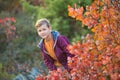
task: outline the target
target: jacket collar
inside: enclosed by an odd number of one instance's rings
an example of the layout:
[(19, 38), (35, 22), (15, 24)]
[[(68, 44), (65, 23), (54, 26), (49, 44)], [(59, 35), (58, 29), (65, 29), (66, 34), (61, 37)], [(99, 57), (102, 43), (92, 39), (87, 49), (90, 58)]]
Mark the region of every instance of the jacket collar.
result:
[[(51, 33), (53, 37), (54, 43), (54, 47), (55, 47), (57, 40), (57, 39), (60, 34), (58, 31), (52, 31)], [(45, 39), (41, 39), (38, 45), (36, 45), (40, 48), (42, 48), (43, 44), (43, 40)]]

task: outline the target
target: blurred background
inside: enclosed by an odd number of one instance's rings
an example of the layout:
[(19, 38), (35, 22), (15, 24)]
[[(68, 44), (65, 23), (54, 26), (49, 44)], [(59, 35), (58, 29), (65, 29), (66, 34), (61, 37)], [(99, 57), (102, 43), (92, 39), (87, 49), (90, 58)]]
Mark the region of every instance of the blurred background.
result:
[(37, 46), (40, 40), (40, 38), (37, 33), (34, 25), (37, 20), (41, 18), (46, 18), (51, 21), (50, 22), (53, 29), (53, 30), (57, 30), (62, 34), (66, 36), (67, 36), (71, 43), (71, 44), (74, 42), (81, 41), (81, 37), (82, 39), (87, 33), (91, 33), (90, 30), (87, 29), (87, 27), (83, 27), (80, 21), (76, 21), (76, 20), (68, 16), (68, 5), (74, 6), (75, 2), (78, 6), (82, 6), (84, 7), (91, 4), (92, 2), (92, 0), (0, 0), (0, 80), (34, 80), (35, 76), (39, 73), (44, 74), (42, 75), (47, 75), (48, 70), (42, 61), (39, 48)]

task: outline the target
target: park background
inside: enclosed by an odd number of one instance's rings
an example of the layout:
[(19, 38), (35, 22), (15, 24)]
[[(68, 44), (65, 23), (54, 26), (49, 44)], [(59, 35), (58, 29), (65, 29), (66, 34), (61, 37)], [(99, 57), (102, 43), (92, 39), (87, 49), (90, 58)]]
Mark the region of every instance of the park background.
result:
[[(36, 21), (41, 18), (47, 18), (50, 22), (53, 29), (53, 30), (57, 30), (62, 34), (66, 36), (67, 36), (70, 41), (71, 44), (74, 44), (78, 42), (82, 42), (85, 38), (86, 34), (88, 37), (88, 33), (91, 35), (93, 35), (95, 31), (96, 30), (92, 31), (89, 29), (91, 25), (83, 25), (81, 21), (83, 20), (79, 17), (81, 19), (73, 19), (75, 18), (74, 14), (69, 14), (70, 10), (69, 11), (70, 6), (75, 7), (72, 9), (76, 9), (76, 5), (78, 7), (82, 7), (85, 11), (83, 12), (87, 11), (86, 6), (88, 6), (92, 4), (94, 0), (0, 0), (0, 80), (27, 80), (35, 80), (36, 75), (40, 74), (41, 72), (43, 76), (48, 74), (48, 70), (44, 64), (42, 58), (40, 54), (40, 51), (37, 45), (39, 43), (40, 39), (34, 26)], [(120, 73), (118, 69), (120, 69), (120, 66), (118, 65), (119, 58), (117, 54), (116, 63), (118, 67), (116, 68), (118, 71), (116, 75)], [(119, 38), (117, 38), (118, 42), (114, 44), (114, 49), (117, 46), (118, 51), (119, 49)], [(101, 0), (103, 2), (107, 2), (109, 0)], [(114, 2), (120, 1), (118, 0), (110, 0)], [(102, 2), (99, 6), (102, 8), (103, 5)], [(103, 52), (102, 48), (100, 54), (105, 52), (105, 49)], [(110, 80), (109, 75), (107, 79), (108, 80)], [(95, 23), (91, 26), (93, 26), (98, 23)], [(102, 77), (101, 80), (105, 80)], [(118, 2), (119, 6), (120, 2)], [(118, 27), (118, 31), (119, 33), (119, 29)], [(109, 43), (111, 42), (113, 41), (109, 41)], [(98, 1), (100, 1), (99, 0), (95, 0)], [(120, 52), (119, 50), (118, 53)], [(101, 79), (96, 79), (99, 80)]]

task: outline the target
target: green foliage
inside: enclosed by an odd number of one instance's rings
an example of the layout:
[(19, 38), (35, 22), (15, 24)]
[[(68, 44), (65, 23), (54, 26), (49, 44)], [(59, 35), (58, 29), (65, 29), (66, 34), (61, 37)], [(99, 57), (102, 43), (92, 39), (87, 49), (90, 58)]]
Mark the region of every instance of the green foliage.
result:
[(27, 61), (31, 61), (30, 62), (34, 61), (35, 57), (35, 56), (40, 58), (41, 56), (39, 54), (35, 54), (39, 52), (39, 51), (37, 47), (37, 42), (38, 44), (37, 39), (38, 37), (36, 31), (34, 27), (33, 21), (34, 21), (33, 17), (24, 13), (19, 13), (21, 14), (17, 14), (16, 17), (17, 21), (16, 25), (17, 29), (17, 37), (14, 41), (13, 44), (15, 45), (13, 45), (15, 49), (16, 56), (15, 57), (17, 56), (18, 57), (14, 59), (16, 59), (21, 63), (23, 63)]
[(86, 7), (84, 6), (89, 5), (94, 1), (92, 0), (79, 0), (79, 6), (83, 6)]
[(38, 14), (39, 7), (35, 6), (29, 4), (28, 2), (20, 0), (22, 1), (19, 2), (21, 2), (23, 9), (23, 10), (26, 14), (31, 16), (33, 19), (36, 15), (37, 14)]
[(21, 0), (0, 0), (0, 12), (5, 11), (13, 13), (11, 12), (18, 12), (16, 11), (20, 10), (21, 7), (19, 6), (21, 6), (19, 2)]
[(0, 79), (5, 80), (11, 80), (16, 76), (12, 74), (10, 74), (6, 73), (8, 72), (2, 72), (4, 73), (0, 72)]
[(2, 64), (0, 62), (0, 72), (2, 69)]
[(16, 76), (12, 74), (8, 74), (7, 72), (2, 72), (3, 66), (1, 62), (0, 64), (0, 79), (5, 80), (9, 80), (7, 79), (11, 80)]
[(6, 40), (5, 34), (0, 28), (0, 44), (2, 44), (0, 47), (1, 51), (0, 49), (0, 53), (3, 53), (5, 50), (7, 45)]

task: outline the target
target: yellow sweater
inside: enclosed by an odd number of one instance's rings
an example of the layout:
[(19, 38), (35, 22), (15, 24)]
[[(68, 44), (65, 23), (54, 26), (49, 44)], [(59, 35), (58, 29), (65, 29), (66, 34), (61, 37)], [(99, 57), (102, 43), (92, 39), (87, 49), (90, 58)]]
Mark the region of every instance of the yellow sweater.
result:
[(61, 66), (61, 65), (57, 59), (55, 54), (54, 51), (53, 46), (54, 42), (52, 37), (49, 41), (44, 40), (45, 47), (49, 54), (54, 60), (54, 64), (57, 66)]

